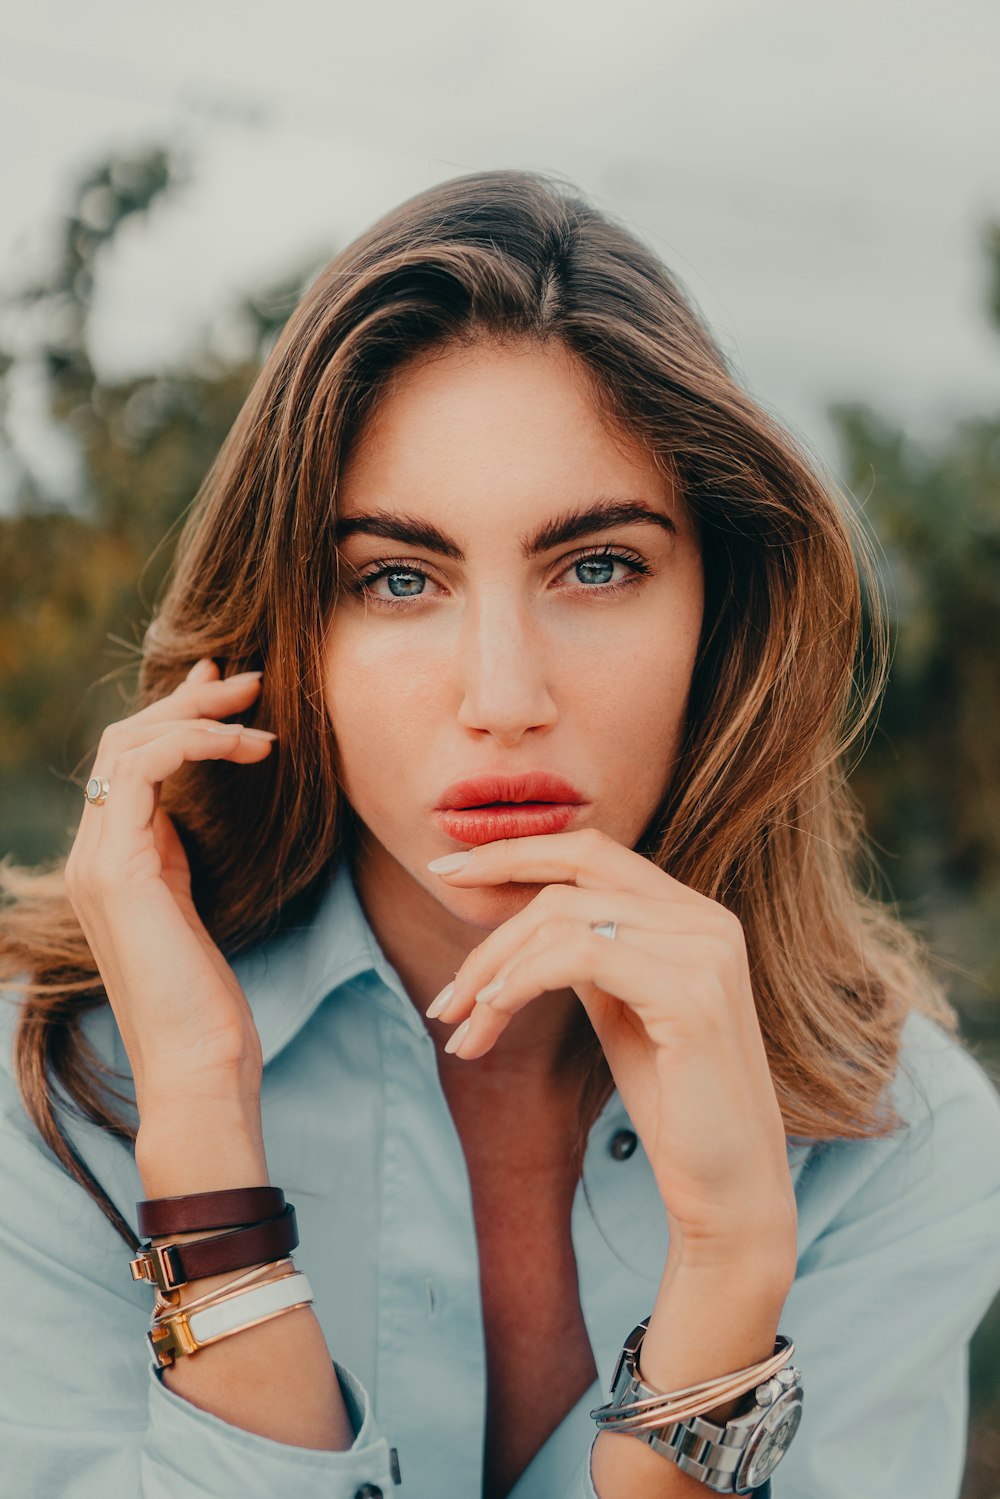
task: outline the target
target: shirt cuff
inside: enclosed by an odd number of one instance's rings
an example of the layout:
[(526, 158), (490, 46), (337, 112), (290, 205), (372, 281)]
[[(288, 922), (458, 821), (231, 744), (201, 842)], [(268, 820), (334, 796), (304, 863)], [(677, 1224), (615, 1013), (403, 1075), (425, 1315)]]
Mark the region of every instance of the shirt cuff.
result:
[(141, 1458), (141, 1495), (146, 1499), (227, 1499), (238, 1492), (242, 1499), (272, 1499), (276, 1493), (296, 1494), (296, 1499), (354, 1499), (359, 1488), (367, 1484), (390, 1499), (394, 1488), (389, 1444), (377, 1429), (371, 1398), (351, 1370), (333, 1361), (355, 1438), (350, 1448), (340, 1451), (317, 1450), (282, 1443), (233, 1425), (178, 1395), (163, 1383), (159, 1366), (149, 1364), (149, 1424)]

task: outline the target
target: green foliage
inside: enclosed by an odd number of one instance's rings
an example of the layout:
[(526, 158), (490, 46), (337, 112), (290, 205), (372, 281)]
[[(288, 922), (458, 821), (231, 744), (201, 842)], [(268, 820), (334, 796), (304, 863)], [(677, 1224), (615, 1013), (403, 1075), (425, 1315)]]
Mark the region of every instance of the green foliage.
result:
[[(1000, 935), (994, 915), (1000, 895), (1000, 682), (996, 659), (1000, 628), (1000, 416), (962, 420), (936, 450), (929, 451), (861, 405), (838, 406), (833, 413), (842, 443), (844, 476), (853, 493), (866, 496), (867, 512), (883, 549), (894, 628), (894, 661), (876, 730), (854, 778), (890, 884), (906, 914), (926, 924), (937, 947), (960, 963), (953, 982), (957, 1002), (972, 1015), (989, 1006), (994, 1020), (1000, 985)], [(1000, 235), (993, 249), (1000, 265)]]

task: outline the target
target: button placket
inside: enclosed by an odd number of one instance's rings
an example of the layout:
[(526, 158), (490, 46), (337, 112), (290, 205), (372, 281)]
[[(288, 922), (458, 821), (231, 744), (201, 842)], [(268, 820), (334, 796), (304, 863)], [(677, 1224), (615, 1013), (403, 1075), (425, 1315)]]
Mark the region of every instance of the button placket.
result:
[[(420, 1470), (432, 1459), (426, 1424), (432, 1407), (420, 1414), (429, 1389), (421, 1382), (425, 1365), (434, 1365), (438, 1409), (449, 1409), (457, 1428), (450, 1460), (458, 1491), (472, 1492), (481, 1488), (486, 1388), (485, 1343), (478, 1278), (478, 1254), (471, 1191), (464, 1154), (441, 1086), (432, 1039), (415, 1032), (389, 1005), (380, 1005), (378, 1014), (384, 1101), (383, 1176), (378, 1255), (380, 1271), (376, 1322), (377, 1408), (381, 1427), (390, 1441), (396, 1440), (411, 1482), (421, 1483)], [(415, 1421), (424, 1427), (420, 1433), (409, 1434)]]

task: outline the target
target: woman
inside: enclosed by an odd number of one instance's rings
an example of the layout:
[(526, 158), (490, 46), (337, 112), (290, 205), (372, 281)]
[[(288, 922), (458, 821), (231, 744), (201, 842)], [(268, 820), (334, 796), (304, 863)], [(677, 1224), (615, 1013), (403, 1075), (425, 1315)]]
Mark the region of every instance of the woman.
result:
[(4, 959), (10, 994), (1, 1251), (7, 1305), (2, 1444), (16, 1495), (378, 1496), (651, 1499), (751, 1491), (787, 1499), (942, 1499), (958, 1493), (964, 1457), (967, 1342), (1000, 1282), (1000, 1109), (913, 937), (860, 888), (861, 819), (844, 783), (844, 755), (872, 713), (885, 659), (859, 697), (853, 683), (866, 543), (849, 511), (743, 389), (666, 270), (630, 233), (554, 182), (519, 172), (486, 172), (444, 183), (403, 204), (342, 253), (313, 285), (269, 358), (186, 523), (166, 591), (145, 638), (136, 711), (103, 733), (66, 867), (39, 874), (7, 869)]

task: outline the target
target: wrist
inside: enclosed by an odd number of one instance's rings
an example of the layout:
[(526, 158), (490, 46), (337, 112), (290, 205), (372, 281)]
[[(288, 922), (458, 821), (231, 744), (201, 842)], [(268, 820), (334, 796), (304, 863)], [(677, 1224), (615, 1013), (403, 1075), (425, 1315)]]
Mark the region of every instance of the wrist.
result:
[[(733, 1373), (772, 1356), (789, 1287), (752, 1259), (725, 1269), (678, 1261), (666, 1266), (639, 1358), (643, 1379), (653, 1388), (666, 1392)], [(707, 1412), (708, 1419), (725, 1424), (747, 1400), (745, 1394)]]
[(135, 1160), (146, 1198), (157, 1198), (246, 1187), (270, 1185), (259, 1114), (236, 1102), (207, 1109), (174, 1111), (173, 1115), (150, 1112), (141, 1121), (135, 1143)]
[(722, 1279), (732, 1277), (757, 1289), (760, 1294), (770, 1294), (784, 1300), (795, 1279), (798, 1251), (796, 1227), (792, 1225), (787, 1231), (760, 1237), (743, 1234), (736, 1243), (730, 1236), (714, 1237), (671, 1229), (669, 1255), (661, 1284), (679, 1273), (700, 1277)]

